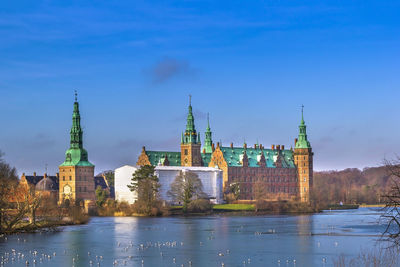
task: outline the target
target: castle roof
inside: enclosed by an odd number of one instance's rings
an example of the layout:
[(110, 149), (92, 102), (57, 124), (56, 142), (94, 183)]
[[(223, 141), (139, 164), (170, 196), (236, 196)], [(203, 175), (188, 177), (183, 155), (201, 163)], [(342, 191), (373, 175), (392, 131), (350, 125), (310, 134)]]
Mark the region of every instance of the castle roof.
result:
[(166, 155), (169, 163), (169, 166), (181, 166), (181, 153), (179, 152), (156, 151), (155, 151), (146, 151), (146, 155), (147, 155), (151, 164), (151, 165), (156, 166), (164, 163), (165, 157)]
[(83, 131), (81, 125), (79, 108), (79, 104), (77, 100), (77, 95), (75, 91), (75, 99), (73, 112), (72, 119), (72, 126), (70, 132), (70, 148), (66, 151), (65, 156), (65, 161), (59, 166), (88, 166), (93, 167), (94, 165), (88, 161), (88, 153), (83, 147)]
[(56, 183), (51, 179), (49, 177), (45, 177), (42, 179), (36, 184), (35, 189), (39, 191), (58, 191), (58, 187)]
[[(31, 184), (35, 186), (42, 180), (46, 177), (44, 176), (40, 176), (34, 175), (32, 176), (23, 176), (29, 184)], [(59, 178), (56, 176), (47, 176), (47, 178), (51, 180), (54, 184), (55, 186), (55, 190), (58, 190), (59, 186)]]
[(259, 162), (263, 153), (265, 158), (266, 167), (271, 168), (275, 168), (277, 160), (279, 160), (283, 168), (295, 168), (292, 150), (288, 150), (266, 149), (265, 148), (261, 149), (259, 147), (255, 148), (233, 147), (220, 147), (222, 152), (225, 160), (229, 166), (234, 167), (242, 167), (242, 161), (245, 151), (248, 158), (248, 167), (260, 167)]

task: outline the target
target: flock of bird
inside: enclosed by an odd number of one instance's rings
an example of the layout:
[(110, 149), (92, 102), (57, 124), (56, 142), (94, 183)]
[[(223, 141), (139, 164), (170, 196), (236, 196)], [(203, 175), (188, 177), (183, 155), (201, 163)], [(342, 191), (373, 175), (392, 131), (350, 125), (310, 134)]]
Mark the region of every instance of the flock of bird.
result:
[[(92, 251), (88, 251), (84, 253), (72, 250), (64, 250), (60, 252), (54, 251), (44, 253), (38, 250), (32, 250), (26, 251), (23, 244), (28, 242), (25, 238), (20, 238), (18, 235), (9, 237), (14, 239), (12, 243), (17, 243), (17, 247), (21, 247), (20, 251), (14, 248), (8, 248), (7, 242), (9, 241), (7, 236), (0, 236), (0, 267), (13, 266), (55, 266), (56, 262), (62, 262), (65, 267), (66, 262), (70, 262), (72, 267), (85, 266), (93, 267), (108, 266), (112, 263), (112, 267), (121, 266), (146, 266), (146, 255), (142, 252), (152, 249), (158, 249), (159, 253), (164, 265), (179, 266), (183, 267), (188, 266), (190, 267), (195, 264), (190, 260), (178, 263), (177, 259), (179, 255), (175, 255), (179, 249), (185, 247), (184, 242), (175, 241), (157, 242), (148, 242), (139, 244), (135, 244), (131, 241), (126, 243), (118, 242), (114, 245), (120, 253), (117, 259), (111, 259), (109, 255), (97, 255)], [(223, 262), (228, 258), (232, 251), (228, 250), (220, 251), (215, 254), (217, 260), (222, 267), (229, 265)], [(277, 266), (296, 266), (297, 260), (293, 258), (291, 259), (279, 259), (275, 262)], [(276, 229), (270, 229), (266, 232), (254, 232), (255, 236), (266, 234), (276, 234)], [(251, 257), (242, 261), (242, 266), (252, 265)], [(211, 235), (208, 236), (207, 240), (215, 240), (214, 231), (211, 231)], [(326, 266), (327, 260), (324, 256), (322, 259), (322, 266)], [(240, 226), (236, 231), (242, 231), (244, 226)], [(199, 246), (208, 245), (199, 241)], [(321, 243), (317, 241), (316, 246), (320, 247)], [(338, 242), (334, 242), (334, 246), (338, 247)], [(169, 249), (176, 249), (170, 252)], [(2, 252), (6, 247), (6, 251)]]

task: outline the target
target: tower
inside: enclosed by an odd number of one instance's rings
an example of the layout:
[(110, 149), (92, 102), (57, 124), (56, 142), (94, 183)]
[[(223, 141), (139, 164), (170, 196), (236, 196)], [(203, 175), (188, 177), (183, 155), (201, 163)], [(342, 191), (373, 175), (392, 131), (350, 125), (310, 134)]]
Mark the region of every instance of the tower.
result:
[(59, 167), (59, 203), (71, 204), (78, 203), (95, 200), (94, 165), (88, 161), (88, 153), (83, 147), (83, 132), (80, 123), (80, 119), (79, 104), (77, 100), (77, 94), (75, 91), (75, 99), (72, 120), (72, 126), (70, 132), (70, 147), (65, 154), (65, 160)]
[(309, 202), (310, 198), (310, 191), (312, 190), (313, 180), (313, 154), (312, 149), (310, 143), (307, 138), (306, 127), (304, 120), (303, 112), (304, 106), (302, 106), (302, 115), (301, 122), (299, 126), (299, 133), (298, 138), (295, 139), (294, 160), (298, 171), (299, 193), (300, 201), (305, 202)]
[(205, 134), (205, 138), (203, 150), (206, 152), (204, 153), (211, 153), (213, 152), (212, 145), (212, 133), (210, 128), (209, 119), (209, 114), (207, 114), (207, 126)]
[(196, 132), (192, 110), (191, 101), (191, 96), (189, 96), (189, 103), (187, 120), (186, 129), (184, 133), (182, 133), (181, 142), (181, 166), (202, 166), (202, 161), (200, 152), (201, 144), (200, 139), (200, 135)]

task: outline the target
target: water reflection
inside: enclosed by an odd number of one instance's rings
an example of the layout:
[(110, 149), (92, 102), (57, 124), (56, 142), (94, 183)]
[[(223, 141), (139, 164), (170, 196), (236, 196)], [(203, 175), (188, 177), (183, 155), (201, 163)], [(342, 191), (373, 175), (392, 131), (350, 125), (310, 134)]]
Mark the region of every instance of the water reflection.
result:
[[(60, 232), (41, 234), (28, 234), (11, 236), (6, 239), (0, 236), (0, 254), (3, 258), (3, 266), (26, 266), (26, 260), (33, 266), (181, 266), (222, 266), (222, 262), (227, 266), (332, 266), (335, 258), (342, 253), (350, 257), (356, 257), (361, 248), (373, 247), (382, 227), (375, 224), (379, 215), (376, 210), (361, 209), (356, 211), (330, 212), (312, 215), (286, 216), (233, 217), (228, 216), (149, 218), (124, 217), (108, 218), (93, 218), (88, 225), (67, 227)], [(37, 261), (37, 265), (32, 265), (33, 260)]]

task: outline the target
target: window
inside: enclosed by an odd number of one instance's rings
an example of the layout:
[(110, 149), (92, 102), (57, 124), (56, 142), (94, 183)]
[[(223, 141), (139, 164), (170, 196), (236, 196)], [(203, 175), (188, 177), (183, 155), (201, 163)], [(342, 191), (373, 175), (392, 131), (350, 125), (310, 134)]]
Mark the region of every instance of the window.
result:
[(184, 151), (184, 155), (188, 155), (188, 150), (186, 148)]
[(304, 188), (304, 192), (306, 192), (306, 188)]
[(87, 192), (87, 190), (85, 186), (84, 188), (84, 192)]
[(72, 180), (72, 176), (69, 176), (69, 180), (71, 181)]
[(306, 177), (304, 177), (304, 182), (306, 182)]
[(65, 176), (63, 176), (63, 181), (65, 181)]

